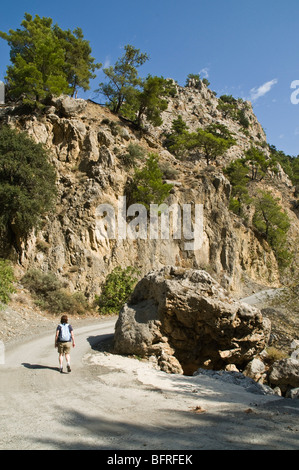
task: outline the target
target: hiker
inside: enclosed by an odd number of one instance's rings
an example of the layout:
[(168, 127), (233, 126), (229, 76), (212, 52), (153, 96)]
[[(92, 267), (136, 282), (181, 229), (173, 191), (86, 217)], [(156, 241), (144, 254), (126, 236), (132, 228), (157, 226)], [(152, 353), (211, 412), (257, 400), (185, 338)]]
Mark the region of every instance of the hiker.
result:
[(66, 314), (61, 317), (61, 323), (57, 326), (55, 338), (55, 348), (58, 347), (59, 359), (59, 369), (62, 374), (63, 370), (63, 359), (64, 355), (67, 362), (67, 371), (71, 373), (70, 361), (70, 357), (71, 341), (74, 348), (75, 347), (75, 343), (73, 330), (72, 326), (68, 322), (68, 318)]

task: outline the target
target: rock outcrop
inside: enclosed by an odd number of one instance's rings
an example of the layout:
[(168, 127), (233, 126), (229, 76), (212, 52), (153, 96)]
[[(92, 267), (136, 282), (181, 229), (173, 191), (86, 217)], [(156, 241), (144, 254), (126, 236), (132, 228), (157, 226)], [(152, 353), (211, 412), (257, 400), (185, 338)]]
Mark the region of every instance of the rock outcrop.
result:
[[(275, 257), (266, 240), (255, 232), (249, 222), (243, 220), (229, 210), (231, 187), (222, 170), (224, 166), (232, 160), (241, 157), (254, 140), (257, 145), (265, 144), (265, 136), (250, 106), (246, 104), (246, 115), (250, 122), (250, 132), (244, 133), (238, 122), (223, 115), (217, 108), (219, 100), (202, 82), (200, 87), (177, 87), (177, 97), (170, 98), (168, 109), (163, 114), (163, 125), (159, 128), (148, 127), (146, 132), (141, 133), (105, 108), (92, 102), (63, 96), (55, 99), (40, 113), (25, 115), (24, 111), (12, 105), (0, 108), (0, 121), (26, 132), (36, 141), (44, 144), (49, 150), (53, 164), (56, 168), (58, 197), (55, 210), (44, 218), (41, 229), (33, 232), (28, 239), (23, 241), (21, 253), (9, 255), (17, 261), (25, 272), (30, 266), (45, 272), (51, 271), (63, 281), (71, 292), (82, 292), (91, 302), (101, 291), (101, 285), (109, 273), (117, 266), (125, 267), (131, 265), (139, 269), (142, 276), (154, 269), (169, 265), (193, 269), (206, 269), (228, 290), (239, 296), (243, 295), (247, 286), (264, 286), (279, 287), (280, 275)], [(124, 166), (122, 156), (128, 153), (129, 144), (139, 145), (148, 154), (153, 151), (159, 155), (161, 167), (176, 181), (166, 202), (169, 206), (175, 204), (203, 205), (204, 223), (201, 249), (191, 251), (184, 249), (184, 240), (168, 239), (160, 240), (103, 239), (100, 232), (97, 208), (100, 204), (109, 204), (117, 210), (119, 197), (124, 195), (126, 186), (134, 171), (132, 167)], [(173, 119), (182, 114), (191, 130), (216, 122), (224, 124), (236, 137), (236, 144), (212, 166), (207, 167), (205, 160), (190, 161), (179, 161), (163, 147), (163, 133), (169, 132)], [(282, 192), (276, 191), (292, 220), (291, 226), (294, 241), (299, 232), (298, 219), (291, 209), (291, 202), (288, 198), (290, 188), (276, 176), (276, 183), (282, 185)], [(145, 161), (138, 161), (139, 168)]]
[(291, 358), (287, 358), (274, 362), (269, 372), (269, 382), (273, 387), (278, 386), (284, 394), (292, 389), (299, 387), (299, 361), (295, 359)]
[(199, 368), (219, 370), (232, 363), (242, 369), (260, 352), (266, 347), (270, 333), (270, 324), (256, 308), (235, 300), (205, 271), (172, 267), (164, 267), (163, 269), (150, 272), (138, 283), (133, 293), (130, 303), (125, 305), (120, 314), (116, 325), (114, 349), (116, 353), (146, 356), (155, 355), (161, 368), (169, 372), (191, 374)]

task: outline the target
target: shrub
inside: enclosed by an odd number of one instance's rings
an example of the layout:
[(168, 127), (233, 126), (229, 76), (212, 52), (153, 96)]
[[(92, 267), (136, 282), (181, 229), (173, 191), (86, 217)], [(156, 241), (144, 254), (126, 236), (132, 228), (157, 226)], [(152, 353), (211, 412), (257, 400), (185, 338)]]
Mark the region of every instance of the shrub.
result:
[(9, 234), (13, 241), (27, 236), (32, 229), (38, 226), (42, 216), (53, 207), (56, 190), (55, 182), (56, 176), (54, 168), (48, 161), (48, 153), (41, 144), (37, 144), (25, 134), (5, 126), (0, 131), (0, 226)]
[(159, 166), (162, 172), (164, 178), (172, 180), (174, 180), (179, 176), (179, 172), (176, 168), (172, 167), (168, 162), (166, 163), (161, 163)]
[(1, 302), (5, 304), (9, 301), (10, 297), (10, 293), (11, 294), (15, 291), (13, 283), (14, 281), (14, 276), (12, 267), (8, 260), (0, 259), (0, 302)]
[(123, 154), (120, 158), (123, 163), (126, 167), (134, 167), (138, 161), (142, 160), (145, 156), (145, 151), (142, 147), (137, 144), (130, 143), (128, 146), (127, 153)]
[(229, 208), (231, 210), (235, 213), (240, 216), (244, 215), (243, 207), (251, 202), (247, 188), (248, 178), (248, 169), (244, 163), (244, 161), (239, 159), (231, 163), (224, 171), (224, 172), (228, 177), (232, 186), (232, 190)]
[(286, 353), (278, 349), (273, 346), (266, 348), (267, 356), (268, 354), (267, 361), (268, 363), (272, 364), (276, 361), (278, 361), (287, 357), (288, 357)]
[(187, 132), (188, 128), (187, 124), (183, 120), (181, 115), (179, 115), (176, 120), (175, 118), (172, 122), (172, 124), (171, 133), (167, 134), (166, 137), (164, 144), (167, 149), (171, 152), (175, 154), (177, 153), (178, 147), (178, 143), (180, 142), (180, 138)]
[(103, 286), (101, 294), (97, 299), (99, 311), (104, 314), (110, 314), (117, 313), (121, 308), (129, 299), (137, 280), (136, 276), (140, 273), (134, 268), (130, 266), (123, 269), (120, 267), (116, 267), (107, 277)]
[(168, 196), (173, 186), (174, 185), (163, 183), (163, 174), (158, 163), (158, 156), (154, 154), (150, 154), (143, 169), (137, 170), (136, 169), (130, 189), (129, 187), (129, 196), (130, 202), (142, 204), (149, 210), (150, 204), (156, 204), (160, 205)]
[(256, 148), (252, 147), (245, 152), (245, 156), (244, 163), (250, 168), (251, 174), (251, 179), (260, 181), (264, 178), (268, 171), (277, 172), (277, 164), (276, 160), (272, 157), (268, 159), (265, 154)]
[(244, 129), (248, 129), (250, 125), (249, 119), (246, 117), (245, 110), (241, 109), (238, 113), (238, 119), (240, 124)]
[(201, 129), (197, 129), (197, 131), (189, 134), (187, 142), (187, 148), (196, 153), (202, 154), (206, 160), (208, 166), (211, 161), (215, 161), (218, 157), (224, 154), (234, 143), (233, 139), (228, 140), (227, 138), (220, 137), (205, 130)]
[(76, 313), (80, 314), (89, 309), (88, 303), (82, 293), (76, 293), (72, 294), (67, 291), (65, 284), (58, 279), (52, 272), (44, 273), (35, 269), (33, 269), (28, 271), (22, 279), (23, 284), (34, 294), (36, 303), (38, 305), (42, 308), (50, 311), (54, 313), (61, 313), (63, 312)]
[(179, 115), (178, 119), (173, 121), (172, 126), (172, 133), (167, 136), (164, 144), (170, 152), (171, 152), (179, 158), (186, 156), (189, 152), (193, 153), (199, 157), (204, 156), (209, 166), (210, 162), (211, 161), (215, 160), (233, 145), (236, 143), (236, 142), (232, 135), (226, 127), (226, 126), (219, 124), (214, 124), (210, 125), (205, 129), (198, 128), (196, 132), (189, 133), (186, 124)]
[(290, 225), (290, 221), (288, 215), (284, 212), (279, 204), (279, 200), (273, 197), (270, 192), (264, 191), (259, 191), (254, 201), (255, 207), (255, 211), (253, 219), (253, 223), (259, 232), (263, 234), (274, 252), (277, 260), (280, 266), (284, 267), (289, 265), (292, 259), (292, 255), (287, 248), (287, 235)]

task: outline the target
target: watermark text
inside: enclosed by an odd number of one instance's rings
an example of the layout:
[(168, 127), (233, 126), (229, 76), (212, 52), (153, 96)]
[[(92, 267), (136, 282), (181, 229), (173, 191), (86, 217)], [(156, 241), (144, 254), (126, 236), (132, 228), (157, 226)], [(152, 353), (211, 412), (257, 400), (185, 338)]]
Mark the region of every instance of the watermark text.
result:
[(128, 239), (135, 240), (139, 239), (162, 240), (184, 240), (184, 250), (199, 250), (203, 242), (203, 204), (183, 204), (182, 207), (176, 203), (169, 206), (165, 203), (161, 204), (150, 204), (149, 210), (142, 204), (132, 204), (127, 209), (125, 196), (119, 196), (118, 201), (117, 208), (110, 204), (100, 204), (96, 210), (96, 218), (97, 238), (101, 240), (116, 239), (120, 241)]

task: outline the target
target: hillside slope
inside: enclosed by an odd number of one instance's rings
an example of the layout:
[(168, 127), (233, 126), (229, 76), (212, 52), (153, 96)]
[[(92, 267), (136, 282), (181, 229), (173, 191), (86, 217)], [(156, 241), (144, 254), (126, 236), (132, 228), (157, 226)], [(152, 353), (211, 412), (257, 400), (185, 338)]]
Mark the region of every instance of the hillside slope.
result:
[[(43, 112), (27, 114), (16, 106), (1, 107), (1, 121), (26, 132), (38, 142), (42, 142), (50, 151), (52, 161), (57, 171), (58, 196), (55, 211), (45, 218), (42, 229), (33, 233), (21, 246), (19, 253), (13, 252), (9, 255), (18, 262), (22, 274), (32, 267), (54, 273), (64, 281), (70, 290), (83, 292), (90, 300), (99, 292), (101, 284), (114, 267), (131, 265), (139, 268), (141, 277), (150, 270), (167, 265), (206, 269), (226, 288), (230, 290), (237, 296), (246, 295), (264, 287), (279, 287), (281, 277), (274, 254), (266, 241), (255, 232), (250, 224), (229, 210), (231, 186), (222, 171), (228, 163), (242, 156), (245, 150), (254, 144), (265, 150), (266, 137), (253, 112), (250, 104), (241, 102), (236, 105), (243, 110), (250, 125), (246, 133), (239, 122), (218, 110), (219, 99), (203, 84), (199, 87), (177, 87), (177, 95), (169, 100), (168, 108), (163, 114), (163, 124), (158, 129), (148, 125), (146, 131), (142, 133), (127, 121), (111, 113), (108, 109), (90, 101), (77, 100), (66, 97), (55, 98)], [(204, 217), (202, 247), (198, 250), (184, 250), (184, 240), (160, 240), (102, 239), (97, 208), (100, 204), (109, 204), (117, 210), (120, 197), (124, 196), (126, 187), (134, 172), (132, 167), (123, 165), (131, 144), (141, 147), (147, 155), (153, 152), (159, 155), (160, 166), (167, 180), (171, 179), (173, 188), (166, 202), (169, 206), (176, 203), (181, 207), (185, 204), (203, 204)], [(236, 144), (214, 163), (207, 166), (205, 159), (178, 159), (164, 147), (165, 134), (170, 131), (172, 120), (182, 115), (191, 131), (214, 122), (225, 124), (236, 140)], [(294, 248), (299, 232), (299, 221), (292, 204), (294, 191), (288, 178), (281, 170), (277, 175), (266, 178), (256, 185), (270, 190), (278, 198), (290, 217), (289, 246)], [(136, 165), (141, 167), (145, 160), (139, 160)], [(292, 265), (298, 267), (298, 257)]]

